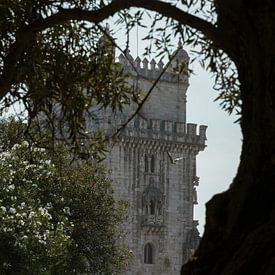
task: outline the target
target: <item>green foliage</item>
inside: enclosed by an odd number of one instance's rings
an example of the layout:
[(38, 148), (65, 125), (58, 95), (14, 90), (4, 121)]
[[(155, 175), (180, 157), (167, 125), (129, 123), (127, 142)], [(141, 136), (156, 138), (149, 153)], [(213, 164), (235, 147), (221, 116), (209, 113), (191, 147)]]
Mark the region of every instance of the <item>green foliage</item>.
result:
[(1, 145), (0, 148), (0, 152), (3, 152), (11, 149), (15, 144), (20, 143), (24, 141), (24, 131), (26, 130), (26, 126), (21, 120), (17, 120), (13, 117), (9, 117), (9, 118), (0, 120), (0, 141)]
[(32, 146), (24, 141), (21, 145), (16, 144), (10, 149), (0, 154), (0, 241), (0, 268), (1, 274), (79, 274), (89, 272), (96, 274), (111, 274), (121, 268), (124, 255), (124, 251), (119, 247), (116, 241), (119, 236), (116, 225), (122, 220), (122, 206), (117, 207), (112, 195), (111, 186), (102, 168), (96, 168), (87, 163), (80, 163), (72, 165), (67, 151), (63, 149), (50, 154), (43, 149)]
[[(48, 128), (54, 138), (64, 138), (76, 146), (79, 138), (85, 136), (86, 127), (85, 119), (92, 120), (89, 110), (96, 105), (103, 107), (101, 108), (111, 107), (114, 111), (121, 110), (123, 105), (128, 103), (135, 92), (126, 85), (125, 75), (114, 61), (112, 42), (102, 41), (102, 34), (99, 27), (83, 21), (69, 20), (61, 24), (57, 24), (52, 27), (45, 28), (38, 32), (34, 32), (30, 35), (24, 34), (24, 29), (32, 24), (48, 17), (65, 8), (85, 8), (96, 9), (98, 1), (73, 0), (69, 1), (27, 0), (10, 0), (1, 2), (0, 9), (0, 76), (5, 74), (5, 68), (12, 77), (11, 81), (7, 79), (9, 90), (1, 102), (1, 110), (5, 109), (16, 102), (20, 102), (26, 112), (30, 124), (37, 115), (43, 116), (44, 122), (52, 126)], [(16, 49), (12, 49), (15, 42), (26, 43), (15, 66), (8, 68), (8, 59), (17, 54)]]
[[(123, 257), (125, 257), (124, 252), (118, 248), (117, 238), (119, 237), (116, 225), (122, 221), (122, 212), (124, 208), (123, 204), (119, 204), (117, 209), (111, 192), (110, 181), (107, 181), (102, 168), (96, 170), (88, 164), (83, 164), (68, 180), (67, 190), (68, 194), (71, 198), (71, 202), (70, 206), (72, 210), (72, 214), (71, 219), (76, 226), (72, 236), (77, 242), (77, 245), (72, 247), (70, 252), (71, 262), (70, 262), (72, 269), (77, 267), (81, 270), (83, 262), (87, 265), (85, 272), (96, 274), (111, 274), (122, 267)], [(87, 185), (87, 181), (92, 184)]]
[(74, 225), (69, 220), (69, 206), (62, 196), (62, 183), (54, 166), (47, 158), (42, 149), (29, 148), (29, 143), (25, 142), (21, 145), (15, 144), (11, 150), (1, 153), (0, 157), (1, 191), (0, 197), (1, 207), (1, 215), (0, 213), (1, 225), (0, 231), (1, 237), (1, 264), (2, 272), (25, 274), (42, 274), (55, 269), (55, 267), (64, 268), (68, 255), (68, 250), (71, 244), (71, 233)]

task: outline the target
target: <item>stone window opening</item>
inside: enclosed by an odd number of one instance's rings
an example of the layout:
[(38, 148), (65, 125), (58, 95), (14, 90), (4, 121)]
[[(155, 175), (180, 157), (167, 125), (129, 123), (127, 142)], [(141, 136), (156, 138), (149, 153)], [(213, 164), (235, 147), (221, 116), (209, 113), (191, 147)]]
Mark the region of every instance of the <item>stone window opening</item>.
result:
[(153, 247), (151, 243), (147, 243), (144, 248), (144, 263), (147, 264), (153, 264)]
[(155, 213), (155, 204), (154, 200), (150, 200), (150, 215), (154, 215)]
[(153, 154), (151, 158), (150, 169), (151, 173), (154, 173), (155, 171), (155, 158)]
[(162, 203), (160, 199), (157, 203), (157, 207), (158, 215), (162, 215), (162, 210), (163, 206), (162, 208)]

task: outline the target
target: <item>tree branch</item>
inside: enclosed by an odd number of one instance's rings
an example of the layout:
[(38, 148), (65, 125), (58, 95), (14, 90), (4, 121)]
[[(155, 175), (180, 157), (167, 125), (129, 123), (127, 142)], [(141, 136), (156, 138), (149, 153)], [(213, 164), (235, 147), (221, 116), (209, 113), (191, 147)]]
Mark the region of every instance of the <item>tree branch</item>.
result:
[(24, 50), (30, 42), (30, 37), (37, 32), (71, 20), (88, 21), (97, 24), (123, 9), (128, 9), (132, 7), (143, 8), (159, 13), (166, 17), (173, 18), (181, 24), (187, 25), (200, 31), (209, 39), (215, 42), (218, 42), (218, 32), (216, 27), (210, 23), (186, 12), (168, 3), (156, 0), (114, 0), (108, 5), (97, 10), (90, 11), (78, 9), (62, 9), (55, 14), (47, 18), (34, 21), (34, 22), (18, 31), (15, 43), (13, 44), (9, 53), (4, 60), (4, 65), (3, 72), (0, 78), (0, 100), (9, 92), (16, 70), (16, 66)]
[(32, 26), (29, 26), (29, 29), (36, 32), (55, 25), (60, 24), (66, 21), (71, 20), (81, 20), (88, 21), (94, 23), (98, 23), (104, 20), (118, 12), (124, 9), (128, 9), (132, 7), (142, 8), (156, 12), (161, 14), (166, 17), (173, 18), (181, 24), (187, 25), (200, 31), (209, 39), (213, 41), (217, 40), (217, 28), (210, 23), (196, 16), (190, 14), (168, 3), (162, 1), (156, 0), (114, 0), (108, 5), (104, 7), (97, 10), (89, 11), (78, 9), (63, 9), (54, 15), (47, 18), (36, 21)]
[(138, 7), (153, 11), (163, 15), (163, 16), (168, 17), (174, 19), (180, 23), (180, 24), (187, 25), (192, 28), (194, 28), (201, 32), (209, 39), (213, 41), (217, 41), (217, 28), (210, 23), (200, 18), (182, 10), (168, 3), (162, 1), (154, 0), (140, 0), (124, 1), (114, 0), (120, 2), (129, 2), (130, 7)]
[(15, 42), (14, 43), (10, 48), (9, 54), (4, 58), (3, 59), (3, 71), (1, 76), (0, 77), (0, 99), (1, 101), (4, 97), (9, 91), (13, 81), (17, 66), (16, 66), (18, 61), (20, 58), (25, 48), (30, 42), (31, 38), (31, 34), (30, 32), (18, 31)]

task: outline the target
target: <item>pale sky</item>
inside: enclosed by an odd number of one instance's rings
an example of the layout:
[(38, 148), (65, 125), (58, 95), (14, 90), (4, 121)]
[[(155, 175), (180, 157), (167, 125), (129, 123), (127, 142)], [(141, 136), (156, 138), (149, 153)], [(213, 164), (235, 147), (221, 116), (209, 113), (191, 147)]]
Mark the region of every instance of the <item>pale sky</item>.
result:
[(215, 194), (226, 190), (231, 183), (237, 171), (241, 149), (242, 137), (239, 124), (233, 123), (238, 118), (234, 115), (230, 115), (220, 108), (219, 102), (213, 102), (219, 93), (212, 89), (214, 83), (209, 73), (205, 72), (198, 64), (192, 67), (197, 75), (190, 76), (190, 85), (187, 94), (187, 121), (196, 123), (200, 125), (204, 124), (208, 126), (207, 133), (207, 146), (204, 151), (199, 154), (197, 158), (197, 176), (201, 178), (197, 189), (198, 197), (198, 205), (195, 206), (195, 219), (199, 220), (199, 226), (198, 228), (201, 234), (204, 230), (205, 216), (205, 203)]

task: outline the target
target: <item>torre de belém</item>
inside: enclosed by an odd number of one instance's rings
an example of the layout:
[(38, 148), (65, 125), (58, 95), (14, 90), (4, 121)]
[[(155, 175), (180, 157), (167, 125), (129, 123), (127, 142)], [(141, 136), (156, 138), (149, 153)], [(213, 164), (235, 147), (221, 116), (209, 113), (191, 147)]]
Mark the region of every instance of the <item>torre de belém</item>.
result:
[[(121, 225), (125, 235), (123, 242), (132, 255), (125, 264), (123, 274), (132, 275), (170, 275), (180, 274), (181, 265), (191, 256), (199, 241), (199, 234), (197, 228), (198, 222), (193, 219), (194, 204), (197, 204), (196, 187), (199, 182), (196, 172), (196, 155), (205, 148), (206, 132), (207, 126), (199, 126), (186, 122), (186, 94), (189, 83), (186, 70), (182, 73), (176, 74), (173, 69), (178, 63), (188, 65), (189, 58), (185, 50), (179, 44), (175, 57), (152, 91), (149, 97), (139, 112), (114, 140), (105, 161), (105, 165), (113, 182), (114, 193), (116, 200), (124, 200), (127, 204), (126, 221)], [(154, 59), (149, 62), (146, 58), (141, 61), (138, 56), (135, 60), (129, 53), (125, 56), (120, 55), (119, 60), (125, 71), (133, 75), (128, 79), (129, 85), (135, 85), (146, 94), (162, 72), (164, 65), (161, 61), (157, 64)], [(131, 104), (120, 113), (115, 115), (107, 111), (98, 118), (99, 123), (109, 134), (119, 127), (135, 112), (136, 104)]]

